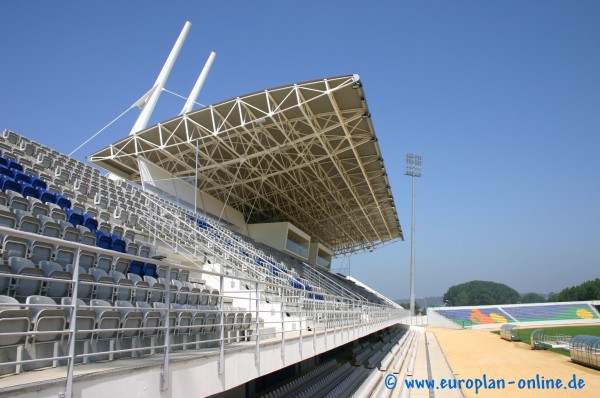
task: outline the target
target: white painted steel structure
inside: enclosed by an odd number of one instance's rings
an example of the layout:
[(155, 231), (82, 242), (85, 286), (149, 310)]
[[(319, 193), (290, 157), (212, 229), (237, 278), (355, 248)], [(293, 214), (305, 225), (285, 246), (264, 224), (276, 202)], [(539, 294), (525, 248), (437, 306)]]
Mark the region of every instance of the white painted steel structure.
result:
[[(75, 304), (40, 305), (45, 309), (69, 310), (73, 316), (64, 330), (52, 330), (36, 332), (0, 332), (0, 338), (17, 335), (38, 336), (61, 334), (67, 337), (51, 342), (56, 345), (55, 352), (60, 353), (64, 343), (65, 353), (41, 358), (24, 357), (23, 353), (29, 343), (20, 347), (16, 360), (0, 363), (3, 367), (14, 366), (16, 373), (21, 373), (24, 366), (50, 361), (54, 363), (51, 369), (66, 361), (65, 374), (58, 376), (56, 371), (44, 377), (44, 370), (37, 371), (35, 376), (50, 380), (47, 384), (55, 386), (68, 397), (85, 385), (86, 377), (76, 376), (75, 363), (93, 364), (96, 358), (110, 357), (116, 359), (120, 357), (139, 358), (145, 355), (163, 358), (160, 362), (152, 361), (160, 368), (160, 390), (165, 391), (174, 387), (169, 376), (171, 363), (181, 357), (177, 352), (188, 354), (188, 359), (205, 357), (217, 363), (217, 374), (231, 381), (223, 385), (211, 383), (196, 392), (201, 396), (214, 394), (259, 376), (400, 322), (406, 314), (403, 310), (348, 297), (323, 293), (322, 299), (311, 298), (307, 292), (276, 283), (233, 275), (229, 272), (215, 272), (205, 268), (201, 271), (205, 278), (214, 277), (221, 287), (215, 298), (216, 306), (185, 309), (193, 316), (201, 314), (215, 314), (216, 324), (179, 324), (177, 309), (171, 306), (169, 286), (159, 289), (130, 286), (131, 291), (159, 292), (165, 296), (165, 308), (157, 310), (165, 322), (158, 326), (148, 327), (141, 326), (134, 329), (132, 347), (120, 348), (124, 333), (132, 330), (123, 325), (113, 329), (97, 325), (90, 329), (77, 328), (78, 311), (84, 309), (101, 310), (92, 304), (83, 306)], [(96, 247), (16, 230), (0, 226), (0, 234), (76, 249), (78, 254), (82, 251), (114, 256), (115, 252)], [(254, 371), (240, 373), (235, 368), (227, 367), (226, 362), (237, 350), (248, 348), (247, 337), (253, 336)], [(96, 337), (97, 342), (105, 341), (110, 349), (104, 350), (87, 349), (82, 352), (75, 352), (75, 333), (88, 333), (99, 335), (112, 331), (117, 333), (111, 338)], [(174, 271), (198, 272), (198, 268), (175, 265), (169, 262), (119, 253), (118, 257), (156, 264), (164, 269), (167, 275)], [(69, 296), (74, 304), (80, 286), (90, 285), (95, 288), (110, 286), (105, 283), (80, 280), (75, 272), (71, 281), (65, 281), (72, 286)], [(20, 380), (8, 377), (0, 381), (0, 392), (30, 391), (29, 385), (22, 386)], [(276, 368), (260, 362), (266, 348), (279, 352)], [(147, 346), (142, 344), (143, 333), (149, 330), (161, 330), (160, 334)], [(58, 281), (52, 278), (22, 275), (12, 275), (19, 280), (40, 280), (46, 283)], [(239, 324), (227, 314), (241, 312), (253, 315)], [(136, 369), (139, 364), (135, 362), (114, 364), (121, 369)], [(263, 340), (258, 333), (265, 328), (273, 328), (272, 337)], [(231, 308), (224, 303), (230, 301), (247, 303), (245, 308)], [(247, 290), (228, 289), (233, 283), (250, 286)], [(39, 397), (56, 397), (53, 386), (46, 394), (38, 393)], [(263, 299), (267, 293), (274, 304), (267, 305)], [(23, 304), (2, 304), (7, 307), (24, 308)], [(92, 366), (89, 370), (81, 369), (83, 373), (97, 373)], [(152, 396), (159, 396), (158, 391), (150, 391)], [(77, 270), (79, 259), (77, 255), (75, 265)], [(109, 363), (102, 368), (111, 369)], [(132, 307), (133, 312), (141, 309)], [(79, 379), (80, 387), (75, 386)], [(90, 344), (95, 345), (93, 337)]]
[(208, 74), (216, 57), (216, 52), (211, 52), (207, 61), (194, 86), (180, 114), (181, 115), (191, 112), (199, 95)]
[(188, 113), (129, 136), (90, 156), (90, 161), (128, 180), (140, 183), (141, 179), (138, 163), (140, 158), (161, 168), (174, 178), (187, 181), (194, 187), (243, 213), (248, 223), (258, 223), (288, 221), (299, 227), (317, 241), (332, 249), (334, 255), (371, 249), (403, 238), (391, 190), (361, 83), (357, 74), (295, 84), (242, 96)]
[(135, 105), (139, 107), (142, 110), (130, 132), (130, 135), (146, 128), (148, 122), (161, 94), (165, 84), (191, 27), (191, 23), (187, 20), (177, 40), (157, 78), (155, 83), (151, 90), (138, 100)]

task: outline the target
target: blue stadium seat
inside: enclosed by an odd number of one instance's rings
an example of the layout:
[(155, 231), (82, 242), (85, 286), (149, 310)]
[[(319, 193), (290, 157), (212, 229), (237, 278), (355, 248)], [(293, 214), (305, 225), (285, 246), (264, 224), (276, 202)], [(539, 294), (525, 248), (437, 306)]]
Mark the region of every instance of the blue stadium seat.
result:
[(95, 218), (90, 215), (86, 213), (87, 214), (83, 214), (83, 221), (82, 225), (94, 232), (98, 229), (98, 222)]
[(112, 240), (109, 235), (106, 235), (100, 231), (96, 231), (96, 238), (97, 236), (96, 244), (97, 246), (105, 249), (110, 250), (112, 249)]
[(111, 244), (112, 250), (119, 251), (117, 252), (125, 253), (126, 251), (126, 244), (124, 240), (118, 238), (118, 236), (114, 235), (109, 235), (111, 239)]
[(5, 158), (1, 156), (0, 157), (0, 166), (5, 167), (3, 168), (8, 168), (8, 160)]
[(83, 225), (84, 220), (84, 216), (73, 210), (69, 209), (67, 210), (66, 211), (67, 217), (67, 221), (70, 222), (73, 226), (82, 225)]
[(145, 263), (137, 261), (131, 260), (129, 265), (128, 272), (129, 273), (135, 274), (141, 276), (139, 277), (144, 276), (144, 269)]
[(143, 275), (147, 275), (156, 278), (158, 277), (157, 273), (157, 269), (155, 264), (147, 263), (143, 263)]
[(8, 168), (16, 171), (20, 171), (22, 172), (24, 170), (22, 165), (15, 161), (11, 160), (10, 159), (8, 166)]
[(45, 190), (47, 189), (47, 184), (43, 179), (33, 176), (32, 177), (31, 185), (37, 188)]
[(47, 189), (43, 189), (41, 190), (40, 191), (40, 198), (39, 198), (42, 203), (46, 203), (50, 202), (51, 203), (56, 204), (57, 200), (56, 194), (46, 190)]
[(14, 180), (17, 182), (23, 181), (24, 182), (28, 184), (31, 184), (32, 180), (31, 176), (25, 173), (17, 171), (15, 174)]
[(29, 197), (33, 197), (39, 200), (40, 194), (39, 190), (29, 184), (24, 182), (20, 182), (21, 188), (21, 193), (25, 198)]
[(4, 191), (11, 190), (16, 192), (21, 193), (21, 185), (10, 178), (4, 178), (2, 181), (2, 191)]
[(15, 173), (14, 171), (9, 169), (6, 167), (0, 166), (0, 175), (1, 175), (14, 179), (15, 175)]
[(61, 194), (56, 194), (56, 203), (61, 209), (66, 210), (71, 208), (72, 204), (70, 200)]

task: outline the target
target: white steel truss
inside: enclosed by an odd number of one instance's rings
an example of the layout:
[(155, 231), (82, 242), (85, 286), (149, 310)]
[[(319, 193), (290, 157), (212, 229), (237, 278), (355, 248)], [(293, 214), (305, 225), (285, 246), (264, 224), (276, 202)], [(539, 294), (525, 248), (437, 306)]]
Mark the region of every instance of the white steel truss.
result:
[(331, 248), (335, 255), (371, 249), (403, 237), (389, 183), (361, 84), (357, 74), (302, 83), (255, 93), (229, 100), (182, 115), (127, 137), (90, 156), (92, 162), (134, 182), (141, 182), (136, 158), (141, 157), (169, 172), (173, 178), (182, 178), (243, 213), (250, 223), (289, 221), (299, 227), (317, 241)]

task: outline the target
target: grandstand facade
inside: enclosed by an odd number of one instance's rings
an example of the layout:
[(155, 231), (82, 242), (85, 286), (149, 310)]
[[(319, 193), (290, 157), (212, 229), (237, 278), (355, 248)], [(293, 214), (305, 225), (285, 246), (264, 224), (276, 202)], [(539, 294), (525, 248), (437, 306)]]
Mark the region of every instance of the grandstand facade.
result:
[[(87, 164), (7, 129), (0, 139), (0, 396), (68, 397), (133, 396), (153, 397), (195, 395), (254, 396), (269, 389), (265, 377), (272, 381), (291, 368), (328, 372), (327, 381), (293, 387), (298, 395), (350, 396), (368, 377), (368, 367), (378, 366), (392, 346), (397, 346), (407, 329), (396, 326), (409, 314), (402, 307), (356, 280), (328, 272), (334, 256), (366, 251), (404, 239), (360, 76), (350, 75), (287, 85), (235, 98), (194, 111), (192, 107), (215, 54), (211, 55), (180, 116), (147, 128), (147, 123), (190, 27), (187, 21), (152, 89), (134, 104), (142, 110), (129, 135), (90, 156)], [(267, 393), (286, 397), (290, 386)], [(376, 352), (364, 341), (373, 341)]]
[[(273, 89), (263, 105), (252, 95), (244, 97), (245, 106), (257, 113), (252, 122), (220, 120), (220, 132), (209, 131), (201, 123), (230, 107), (229, 113), (240, 115), (242, 101), (225, 102), (150, 128), (129, 137), (92, 156), (91, 160), (113, 172), (108, 174), (7, 129), (0, 138), (0, 229), (3, 261), (0, 267), (0, 369), (1, 396), (100, 396), (112, 389), (119, 396), (136, 396), (142, 387), (150, 397), (168, 391), (177, 397), (193, 388), (199, 397), (230, 391), (293, 364), (318, 365), (327, 352), (388, 330), (408, 315), (401, 307), (366, 286), (327, 271), (332, 256), (374, 248), (402, 238), (393, 200), (358, 78), (354, 75)], [(228, 149), (241, 147), (233, 142), (247, 139), (247, 122), (266, 132), (256, 156), (247, 148), (241, 164)], [(346, 394), (361, 385), (368, 372), (345, 366), (330, 387)], [(313, 96), (290, 105), (285, 101), (293, 92), (295, 98)], [(257, 112), (261, 105), (272, 109), (268, 115)], [(283, 96), (276, 112), (272, 107), (277, 96)], [(136, 174), (133, 165), (150, 172)], [(237, 168), (235, 180), (227, 167)], [(143, 147), (154, 139), (156, 148)], [(189, 133), (187, 142), (178, 135)], [(403, 332), (392, 333), (399, 339)]]
[(449, 307), (427, 308), (428, 325), (451, 328), (498, 328), (505, 324), (512, 324), (522, 326), (535, 326), (569, 324), (595, 324), (600, 322), (600, 316), (594, 302), (589, 301), (581, 302), (551, 303), (482, 306)]

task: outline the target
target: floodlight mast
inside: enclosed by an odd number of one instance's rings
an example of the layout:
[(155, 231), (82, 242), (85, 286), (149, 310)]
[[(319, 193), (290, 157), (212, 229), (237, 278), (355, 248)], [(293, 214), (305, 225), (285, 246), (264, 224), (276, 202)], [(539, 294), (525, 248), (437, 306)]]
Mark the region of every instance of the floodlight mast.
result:
[(421, 171), (422, 159), (421, 155), (410, 153), (406, 154), (406, 170), (405, 175), (412, 177), (412, 188), (411, 233), (411, 259), (410, 282), (410, 307), (411, 325), (415, 310), (415, 177), (421, 177)]

